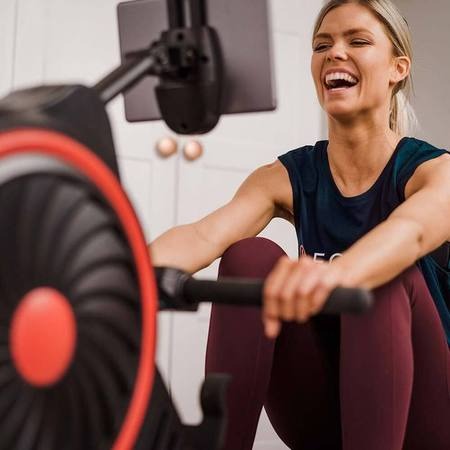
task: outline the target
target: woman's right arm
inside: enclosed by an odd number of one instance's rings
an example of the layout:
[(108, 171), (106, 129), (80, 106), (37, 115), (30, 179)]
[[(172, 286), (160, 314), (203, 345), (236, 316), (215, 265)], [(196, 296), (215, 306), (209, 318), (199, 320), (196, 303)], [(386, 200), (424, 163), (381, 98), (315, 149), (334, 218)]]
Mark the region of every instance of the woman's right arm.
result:
[(260, 167), (250, 174), (240, 187), (230, 202), (194, 223), (174, 227), (161, 235), (149, 245), (152, 262), (153, 266), (166, 266), (179, 268), (189, 273), (193, 273), (208, 266), (224, 253), (229, 246), (242, 239), (255, 236), (261, 232), (274, 217), (282, 217), (293, 222), (291, 215), (292, 207), (292, 191), (287, 171), (278, 160), (271, 164)]

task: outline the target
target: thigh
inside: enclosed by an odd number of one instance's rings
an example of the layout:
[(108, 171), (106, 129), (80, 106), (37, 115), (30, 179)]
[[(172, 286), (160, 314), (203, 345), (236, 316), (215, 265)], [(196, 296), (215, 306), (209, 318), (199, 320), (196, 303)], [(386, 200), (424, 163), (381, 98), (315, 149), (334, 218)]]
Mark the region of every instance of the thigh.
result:
[(421, 274), (418, 270), (410, 275), (409, 286), (412, 303), (412, 338), (414, 362), (414, 375), (413, 386), (404, 450), (450, 450), (450, 352), (442, 324), (432, 298)]
[(279, 436), (291, 449), (304, 450), (337, 450), (341, 448), (341, 437), (339, 395), (339, 317), (327, 316), (316, 316), (305, 324), (285, 323), (275, 346), (271, 376), (265, 407), (271, 422)]

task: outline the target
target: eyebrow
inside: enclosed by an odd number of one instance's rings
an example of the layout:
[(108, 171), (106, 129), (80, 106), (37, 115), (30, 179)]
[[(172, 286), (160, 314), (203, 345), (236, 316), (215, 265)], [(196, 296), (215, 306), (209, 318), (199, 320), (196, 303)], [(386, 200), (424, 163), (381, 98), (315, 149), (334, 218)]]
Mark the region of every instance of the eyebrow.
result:
[[(364, 32), (374, 36), (369, 30), (362, 28), (354, 28), (352, 29), (346, 30), (343, 34), (344, 36), (348, 36), (356, 34), (362, 32)], [(332, 38), (332, 35), (328, 33), (319, 33), (314, 36), (314, 40), (318, 38)]]

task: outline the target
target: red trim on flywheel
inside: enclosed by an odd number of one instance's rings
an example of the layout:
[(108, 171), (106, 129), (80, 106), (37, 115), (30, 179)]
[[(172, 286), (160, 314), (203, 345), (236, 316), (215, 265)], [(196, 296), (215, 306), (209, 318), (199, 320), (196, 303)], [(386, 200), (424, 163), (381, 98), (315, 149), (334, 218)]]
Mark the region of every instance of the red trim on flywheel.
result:
[(155, 352), (157, 297), (157, 290), (149, 255), (141, 229), (133, 209), (127, 197), (115, 176), (102, 160), (86, 147), (73, 139), (61, 133), (48, 130), (22, 128), (0, 133), (0, 158), (20, 153), (33, 153), (50, 155), (73, 166), (93, 182), (108, 202), (117, 215), (129, 242), (135, 261), (141, 295), (142, 321), (141, 351), (134, 391), (121, 429), (113, 446), (113, 450), (127, 450), (133, 447), (140, 431), (148, 406), (153, 385)]
[(56, 383), (64, 374), (70, 365), (75, 349), (77, 336), (75, 315), (71, 306), (66, 297), (58, 291), (49, 287), (40, 287), (32, 290), (25, 295), (14, 312), (10, 328), (10, 344), (12, 356), (16, 369), (27, 382), (38, 387), (44, 387)]

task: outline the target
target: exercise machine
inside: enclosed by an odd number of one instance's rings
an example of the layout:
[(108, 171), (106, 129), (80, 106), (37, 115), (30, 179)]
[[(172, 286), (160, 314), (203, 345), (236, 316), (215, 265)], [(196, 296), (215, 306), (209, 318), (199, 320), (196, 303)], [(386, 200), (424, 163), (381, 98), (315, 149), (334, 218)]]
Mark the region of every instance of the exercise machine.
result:
[[(162, 10), (160, 1), (129, 2), (119, 6), (119, 21), (123, 24), (135, 8), (159, 8), (167, 14), (169, 25), (159, 38), (149, 39), (146, 46), (125, 50), (129, 42), (125, 29), (121, 28), (122, 64), (94, 86), (68, 85), (39, 86), (13, 92), (0, 101), (0, 247), (2, 262), (0, 269), (0, 445), (2, 449), (84, 449), (219, 450), (222, 444), (226, 418), (226, 375), (214, 375), (205, 380), (200, 394), (204, 420), (197, 426), (183, 425), (171, 401), (155, 363), (155, 323), (157, 311), (163, 309), (195, 311), (201, 301), (260, 305), (263, 280), (197, 280), (174, 268), (152, 268), (142, 231), (130, 202), (121, 185), (110, 125), (104, 105), (121, 93), (125, 93), (126, 110), (130, 120), (151, 120), (156, 109), (139, 94), (151, 78), (159, 83), (147, 93), (157, 99), (157, 114), (179, 133), (205, 133), (213, 128), (223, 113), (236, 111), (245, 106), (234, 103), (232, 92), (240, 92), (227, 63), (229, 56), (220, 31), (208, 24), (207, 4), (200, 0), (167, 0)], [(365, 311), (371, 305), (370, 293), (358, 290), (337, 289), (326, 303), (325, 311), (331, 313)], [(253, 2), (254, 13), (267, 20), (266, 1)], [(262, 108), (275, 108), (271, 89)], [(208, 5), (210, 15), (214, 6), (226, 3), (212, 0)], [(140, 109), (136, 102), (139, 97), (145, 106)], [(264, 78), (272, 83), (269, 72)]]

